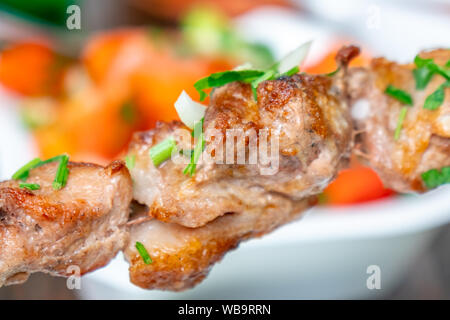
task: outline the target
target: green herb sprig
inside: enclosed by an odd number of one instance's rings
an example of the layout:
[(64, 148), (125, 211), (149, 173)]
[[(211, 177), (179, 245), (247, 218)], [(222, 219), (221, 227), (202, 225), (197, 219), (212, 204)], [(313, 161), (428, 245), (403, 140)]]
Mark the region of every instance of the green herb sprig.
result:
[(176, 148), (176, 142), (173, 137), (169, 137), (151, 148), (149, 152), (152, 160), (155, 167), (157, 167), (163, 162), (167, 160), (171, 157), (172, 153)]
[(40, 185), (39, 184), (29, 183), (21, 183), (20, 182), (19, 187), (22, 188), (30, 190), (38, 190), (40, 189)]
[(421, 174), (422, 179), (428, 189), (432, 189), (437, 187), (441, 185), (450, 183), (450, 166), (448, 166), (440, 169), (440, 170), (436, 169), (432, 169), (425, 172)]
[(12, 179), (15, 180), (24, 180), (24, 181), (28, 178), (30, 170), (34, 169), (35, 168), (40, 165), (41, 161), (42, 162), (40, 158), (35, 158), (23, 166), (19, 169), (12, 175)]
[(200, 96), (200, 101), (202, 101), (208, 96), (204, 90), (212, 88), (216, 88), (232, 82), (239, 81), (243, 81), (250, 82), (255, 79), (263, 75), (266, 72), (259, 70), (232, 70), (229, 71), (214, 73), (207, 77), (205, 77), (199, 80), (194, 84), (194, 88), (199, 92)]
[(138, 252), (142, 258), (145, 264), (149, 265), (149, 264), (153, 263), (153, 262), (149, 254), (144, 245), (140, 242), (136, 242), (135, 245), (136, 248)]
[(194, 85), (195, 89), (200, 93), (200, 101), (203, 101), (208, 95), (204, 90), (212, 88), (216, 88), (232, 82), (239, 81), (251, 84), (252, 91), (256, 101), (257, 99), (257, 89), (259, 84), (264, 81), (273, 80), (285, 76), (292, 76), (300, 71), (298, 65), (283, 73), (279, 72), (279, 61), (267, 69), (265, 70), (254, 70), (248, 69), (240, 70), (236, 70), (214, 73), (207, 77), (198, 80)]
[(435, 110), (440, 107), (443, 103), (445, 99), (445, 88), (450, 87), (450, 59), (444, 66), (440, 66), (435, 63), (433, 59), (424, 59), (417, 55), (414, 60), (414, 62), (417, 68), (413, 70), (413, 74), (416, 82), (416, 88), (420, 90), (424, 90), (434, 75), (438, 74), (444, 77), (447, 80), (441, 85), (432, 93), (426, 98), (423, 108), (430, 110)]
[(413, 105), (413, 100), (410, 94), (407, 92), (392, 85), (388, 85), (386, 89), (385, 88), (385, 93), (388, 95), (404, 104), (411, 106)]
[(190, 155), (190, 162), (185, 168), (182, 173), (191, 176), (195, 174), (197, 164), (203, 151), (205, 147), (205, 143), (206, 143), (204, 134), (203, 130), (203, 126), (204, 118), (201, 119), (201, 120), (197, 122), (194, 126), (193, 135), (197, 140), (193, 150)]
[[(12, 180), (19, 180), (26, 181), (29, 176), (30, 171), (43, 165), (51, 162), (60, 161), (55, 178), (53, 184), (53, 188), (58, 191), (66, 185), (69, 172), (67, 166), (69, 158), (67, 155), (59, 155), (42, 161), (39, 157), (32, 160), (23, 166), (12, 175)], [(32, 185), (24, 183), (24, 188), (27, 188), (26, 185)]]
[(446, 81), (441, 85), (432, 93), (426, 98), (423, 108), (426, 109), (431, 110), (435, 110), (440, 107), (443, 103), (445, 99), (445, 88), (450, 88), (450, 81)]

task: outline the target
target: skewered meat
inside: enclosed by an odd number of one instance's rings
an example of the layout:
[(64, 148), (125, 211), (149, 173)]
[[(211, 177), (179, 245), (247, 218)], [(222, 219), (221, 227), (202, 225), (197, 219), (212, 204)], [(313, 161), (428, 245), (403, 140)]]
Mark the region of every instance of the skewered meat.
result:
[(43, 272), (58, 276), (69, 276), (74, 270), (68, 270), (69, 265), (78, 267), (81, 274), (94, 270), (107, 264), (126, 243), (128, 237), (126, 226), (132, 194), (130, 176), (124, 164), (118, 160), (105, 167), (82, 163), (68, 163), (69, 174), (66, 187), (56, 191), (51, 187), (57, 170), (58, 163), (53, 162), (31, 170), (27, 183), (39, 184), (41, 189), (33, 191), (19, 187), (19, 181), (10, 180), (0, 183), (0, 286), (24, 282), (32, 272)]
[[(207, 275), (214, 264), (220, 261), (227, 252), (237, 247), (241, 241), (261, 236), (277, 227), (298, 217), (306, 209), (315, 203), (315, 197), (289, 203), (289, 207), (284, 207), (288, 203), (280, 195), (273, 202), (281, 205), (268, 207), (262, 215), (259, 208), (249, 209), (239, 213), (226, 214), (200, 228), (187, 228), (174, 223), (165, 223), (154, 219), (134, 224), (130, 228), (130, 242), (124, 251), (126, 258), (130, 264), (130, 278), (131, 282), (145, 289), (161, 289), (178, 291), (190, 288), (203, 280)], [(151, 264), (145, 264), (135, 247), (135, 242), (141, 242), (145, 246), (153, 261)]]
[[(249, 84), (234, 82), (214, 90), (210, 105), (206, 111), (203, 126), (206, 138), (206, 148), (193, 177), (182, 174), (186, 164), (173, 160), (183, 156), (179, 155), (156, 168), (149, 155), (149, 149), (169, 137), (176, 139), (178, 149), (190, 148), (190, 136), (181, 123), (159, 123), (154, 130), (135, 134), (129, 149), (129, 155), (135, 157), (135, 165), (130, 171), (134, 184), (134, 199), (150, 208), (150, 215), (162, 221), (175, 223), (188, 227), (199, 227), (229, 212), (241, 213), (251, 209), (263, 213), (269, 207), (288, 207), (298, 201), (320, 193), (335, 176), (339, 167), (345, 162), (350, 151), (352, 129), (344, 80), (347, 64), (360, 51), (355, 47), (346, 47), (336, 56), (341, 69), (335, 76), (299, 74), (261, 83), (258, 88), (256, 103)], [(250, 163), (251, 144), (261, 147), (266, 139), (262, 138), (265, 131), (271, 142), (267, 149), (273, 161), (270, 166), (259, 161)], [(239, 155), (236, 149), (226, 144), (234, 138), (229, 131), (238, 132), (236, 146), (241, 142), (245, 149), (245, 164), (226, 161), (231, 149), (231, 159), (236, 160)], [(222, 150), (207, 148), (220, 140), (217, 133), (220, 133), (225, 145)], [(205, 161), (206, 156), (215, 157), (214, 161)], [(246, 132), (255, 133), (256, 141), (251, 139), (252, 135)]]
[[(421, 174), (431, 169), (439, 169), (450, 164), (450, 89), (446, 88), (445, 99), (442, 105), (435, 110), (428, 110), (423, 108), (425, 99), (446, 80), (442, 77), (436, 74), (424, 90), (417, 90), (412, 70), (415, 68), (414, 64), (401, 65), (382, 58), (377, 58), (372, 61), (369, 69), (360, 68), (350, 69), (348, 79), (348, 91), (351, 95), (357, 128), (361, 133), (358, 138), (360, 145), (356, 150), (378, 173), (386, 186), (402, 193), (425, 191), (425, 187), (421, 178)], [(411, 94), (414, 105), (408, 108), (398, 141), (393, 138), (396, 128), (402, 103), (383, 93), (388, 85), (392, 85)], [(434, 59), (435, 64), (444, 65), (450, 60), (450, 50), (441, 49), (421, 53), (420, 56), (425, 59)]]

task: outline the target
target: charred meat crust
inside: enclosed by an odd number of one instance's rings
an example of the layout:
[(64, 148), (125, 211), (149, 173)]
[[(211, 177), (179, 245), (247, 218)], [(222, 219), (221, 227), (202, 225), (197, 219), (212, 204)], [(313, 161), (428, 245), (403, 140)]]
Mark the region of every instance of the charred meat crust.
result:
[[(130, 264), (130, 281), (138, 286), (147, 289), (158, 289), (178, 291), (185, 290), (194, 286), (200, 282), (207, 276), (213, 265), (221, 260), (225, 254), (238, 246), (240, 242), (263, 235), (284, 224), (300, 216), (303, 211), (316, 203), (316, 196), (299, 201), (289, 208), (271, 207), (266, 209), (262, 216), (259, 210), (250, 210), (239, 213), (229, 213), (213, 221), (202, 227), (193, 229), (184, 227), (176, 224), (165, 223), (155, 220), (151, 220), (130, 227), (130, 243), (125, 252), (125, 256)], [(154, 261), (150, 265), (145, 264), (134, 247), (136, 240), (144, 243)]]
[(0, 286), (25, 281), (32, 272), (43, 272), (59, 276), (68, 276), (68, 266), (77, 266), (82, 274), (94, 270), (108, 263), (125, 244), (127, 239), (126, 224), (129, 214), (129, 205), (132, 196), (131, 179), (125, 165), (120, 161), (116, 161), (105, 167), (82, 163), (68, 163), (70, 173), (67, 185), (57, 192), (51, 188), (57, 164), (51, 163), (31, 171), (28, 181), (41, 184), (40, 190), (32, 191), (19, 188), (19, 181), (7, 181), (0, 183), (0, 209), (2, 216), (0, 223), (0, 234), (2, 245), (0, 249)]

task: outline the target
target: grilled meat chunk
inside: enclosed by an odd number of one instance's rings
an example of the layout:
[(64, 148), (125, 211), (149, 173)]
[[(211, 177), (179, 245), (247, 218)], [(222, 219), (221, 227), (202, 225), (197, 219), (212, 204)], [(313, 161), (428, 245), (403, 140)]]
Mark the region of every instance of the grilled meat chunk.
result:
[[(261, 236), (279, 226), (297, 217), (307, 208), (314, 204), (315, 197), (292, 202), (286, 207), (287, 202), (280, 195), (274, 202), (279, 202), (280, 206), (268, 207), (262, 215), (259, 208), (249, 209), (242, 212), (224, 215), (200, 228), (188, 228), (172, 223), (165, 223), (154, 219), (134, 224), (130, 228), (130, 240), (124, 254), (130, 265), (130, 281), (138, 286), (147, 289), (158, 289), (178, 291), (190, 288), (202, 281), (208, 274), (212, 266), (221, 260), (227, 252), (237, 247), (240, 242), (244, 240)], [(141, 242), (145, 246), (153, 261), (151, 264), (145, 264), (135, 247), (136, 242)]]
[[(444, 167), (450, 165), (450, 88), (445, 88), (445, 99), (443, 104), (436, 110), (423, 109), (425, 99), (439, 87), (445, 80), (441, 75), (435, 75), (425, 89), (421, 90), (417, 89), (413, 74), (414, 64), (401, 65), (382, 58), (377, 58), (372, 61), (368, 69), (360, 68), (350, 69), (348, 76), (348, 90), (351, 95), (353, 112), (356, 117), (356, 127), (361, 133), (357, 138), (360, 144), (356, 151), (361, 156), (377, 171), (386, 186), (402, 193), (425, 191), (425, 186), (421, 178), (421, 174), (431, 169)], [(395, 140), (394, 135), (398, 122), (400, 111), (404, 105), (400, 102), (384, 93), (387, 85), (392, 85), (411, 94), (414, 106), (408, 107), (399, 138)], [(450, 59), (450, 51), (442, 49), (420, 53), (421, 58), (432, 59), (439, 65), (445, 65)]]
[[(347, 101), (347, 94), (344, 79), (347, 63), (359, 52), (356, 47), (342, 49), (338, 56), (338, 61), (342, 68), (334, 77), (300, 74), (261, 83), (258, 88), (256, 102), (249, 84), (234, 82), (214, 90), (210, 105), (206, 111), (203, 128), (206, 138), (206, 147), (193, 176), (182, 174), (187, 162), (179, 161), (182, 155), (177, 155), (156, 168), (149, 155), (149, 149), (170, 136), (176, 140), (178, 149), (190, 149), (191, 135), (181, 123), (176, 122), (169, 124), (161, 123), (153, 130), (136, 134), (129, 148), (129, 154), (135, 157), (135, 165), (130, 171), (134, 184), (134, 199), (150, 208), (150, 215), (162, 221), (175, 223), (188, 227), (199, 227), (229, 212), (240, 213), (250, 209), (257, 210), (262, 214), (269, 207), (282, 205), (273, 199), (281, 197), (287, 203), (293, 203), (321, 192), (335, 176), (338, 169), (345, 162), (350, 151), (352, 126)], [(235, 146), (231, 145), (236, 140)]]
[(58, 276), (69, 276), (74, 270), (68, 270), (68, 266), (77, 266), (82, 274), (106, 265), (126, 243), (127, 235), (126, 225), (129, 215), (129, 207), (132, 196), (132, 186), (129, 174), (124, 164), (118, 160), (105, 167), (82, 163), (68, 163), (69, 174), (66, 187), (56, 191), (51, 187), (57, 170), (58, 163), (48, 163), (31, 171), (26, 183), (40, 184), (40, 189), (32, 191), (19, 187), (19, 181), (0, 182), (0, 286), (24, 282), (32, 272), (43, 272)]

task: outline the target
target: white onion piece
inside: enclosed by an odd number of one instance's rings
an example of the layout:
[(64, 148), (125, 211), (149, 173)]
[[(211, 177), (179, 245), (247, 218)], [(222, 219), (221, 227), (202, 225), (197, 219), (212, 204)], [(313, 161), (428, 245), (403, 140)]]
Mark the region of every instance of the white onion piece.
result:
[(279, 62), (278, 66), (278, 70), (280, 74), (284, 73), (288, 71), (297, 66), (300, 66), (301, 64), (305, 59), (308, 53), (312, 43), (312, 40), (311, 40), (299, 46), (298, 48), (291, 52), (287, 55)]
[(201, 120), (204, 116), (206, 108), (205, 106), (197, 102), (193, 101), (187, 93), (183, 90), (174, 105), (179, 116), (181, 120), (185, 125), (191, 129), (194, 129), (194, 124)]

